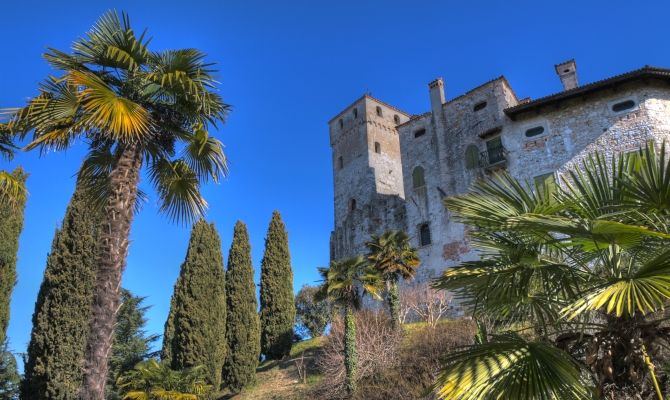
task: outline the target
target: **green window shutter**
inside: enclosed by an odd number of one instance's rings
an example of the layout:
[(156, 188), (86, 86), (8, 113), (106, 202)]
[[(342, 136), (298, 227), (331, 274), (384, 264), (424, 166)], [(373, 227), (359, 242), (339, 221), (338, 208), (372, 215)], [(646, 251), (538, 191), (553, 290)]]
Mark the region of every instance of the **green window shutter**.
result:
[(471, 144), (466, 148), (465, 157), (465, 161), (466, 169), (476, 169), (479, 164), (479, 148), (475, 145)]
[(535, 186), (537, 191), (542, 192), (546, 190), (551, 194), (555, 192), (557, 184), (554, 173), (549, 173), (537, 176), (534, 179)]
[(416, 189), (425, 186), (425, 184), (424, 171), (422, 167), (418, 166), (413, 171), (412, 177), (413, 179), (413, 188)]

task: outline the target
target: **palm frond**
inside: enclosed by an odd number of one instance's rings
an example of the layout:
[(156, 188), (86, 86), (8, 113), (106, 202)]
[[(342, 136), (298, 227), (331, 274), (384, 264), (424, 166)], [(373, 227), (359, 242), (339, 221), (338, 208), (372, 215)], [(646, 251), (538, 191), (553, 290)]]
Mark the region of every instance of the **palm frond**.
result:
[(217, 183), (221, 177), (226, 177), (228, 170), (227, 159), (223, 150), (224, 146), (220, 141), (213, 137), (212, 138), (202, 124), (198, 124), (195, 128), (193, 133), (186, 138), (186, 145), (183, 151), (183, 157), (200, 180), (206, 182), (210, 179)]
[(141, 140), (150, 134), (153, 130), (149, 112), (139, 104), (118, 94), (101, 79), (94, 74), (80, 71), (71, 71), (66, 78), (71, 84), (82, 88), (78, 95), (83, 108), (86, 112), (86, 119), (89, 124), (97, 129), (110, 135), (112, 139), (124, 142), (131, 142)]
[(25, 201), (28, 193), (25, 187), (25, 174), (21, 171), (15, 171), (13, 174), (5, 171), (0, 171), (0, 205), (5, 205), (14, 206), (18, 204), (23, 204)]
[(499, 400), (577, 400), (594, 398), (590, 389), (583, 379), (581, 370), (568, 354), (545, 342), (530, 342), (515, 334), (506, 334), (492, 338), (492, 340), (452, 354), (445, 359), (445, 368), (436, 381), (436, 392), (441, 399), (476, 400), (494, 399)]
[(563, 309), (562, 314), (569, 319), (573, 319), (589, 310), (602, 310), (607, 313), (620, 317), (624, 316), (631, 317), (639, 313), (644, 315), (662, 310), (670, 299), (670, 250), (667, 250), (643, 264), (637, 269), (628, 268), (635, 264), (635, 260), (630, 260), (629, 264), (618, 270), (625, 271), (632, 269), (632, 273), (621, 276), (613, 276), (609, 279), (605, 280), (599, 285), (595, 285), (585, 292), (571, 304)]
[(188, 223), (203, 217), (207, 208), (207, 203), (201, 195), (198, 178), (194, 171), (190, 169), (188, 163), (181, 159), (173, 161), (166, 159), (160, 159), (149, 165), (149, 173), (152, 181), (159, 195), (160, 203), (160, 211), (166, 213), (173, 221)]
[[(128, 15), (124, 13), (120, 16), (116, 11), (109, 11), (103, 15), (85, 37), (75, 42), (73, 46), (74, 58), (82, 64), (94, 64), (102, 66), (127, 70), (137, 70), (139, 66), (145, 63), (149, 55), (148, 43), (145, 39), (145, 32), (137, 37), (132, 29)], [(62, 55), (50, 51), (46, 57), (49, 62), (60, 68), (65, 66), (58, 61), (65, 59)]]

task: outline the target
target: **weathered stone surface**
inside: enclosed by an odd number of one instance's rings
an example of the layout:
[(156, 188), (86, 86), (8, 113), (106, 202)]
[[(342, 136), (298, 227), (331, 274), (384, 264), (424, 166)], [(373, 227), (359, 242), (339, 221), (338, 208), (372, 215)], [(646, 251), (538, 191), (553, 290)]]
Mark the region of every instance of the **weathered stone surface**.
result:
[[(468, 243), (465, 227), (451, 220), (442, 198), (465, 192), (476, 179), (503, 167), (514, 176), (532, 183), (534, 178), (549, 173), (560, 175), (578, 166), (585, 155), (597, 149), (609, 153), (634, 151), (650, 139), (659, 143), (670, 138), (670, 87), (664, 82), (652, 80), (634, 80), (518, 115), (513, 121), (503, 110), (521, 103), (504, 77), (499, 77), (440, 105), (442, 85), (440, 79), (430, 83), (432, 111), (412, 117), (378, 100), (365, 95), (329, 122), (335, 182), (335, 228), (331, 237), (331, 258), (337, 259), (363, 253), (370, 234), (390, 229), (403, 229), (407, 231), (418, 251), (425, 269), (439, 273), (448, 267), (478, 256)], [(504, 161), (493, 167), (487, 166), (486, 141), (499, 136), (504, 148)], [(475, 146), (480, 154), (480, 164), (468, 169), (465, 153), (469, 146)], [(420, 246), (419, 227), (426, 223), (430, 226), (431, 244)], [(612, 112), (612, 105), (632, 99), (636, 106), (620, 112)], [(425, 185), (414, 187), (413, 173), (417, 167), (423, 168)], [(532, 137), (526, 137), (526, 130), (542, 126), (545, 132)], [(380, 153), (375, 153), (375, 142), (381, 143)], [(353, 108), (358, 108), (358, 118), (353, 118)], [(382, 117), (375, 112), (378, 106), (382, 108)], [(343, 167), (339, 168), (339, 157), (343, 157)], [(425, 129), (424, 135), (415, 134)]]

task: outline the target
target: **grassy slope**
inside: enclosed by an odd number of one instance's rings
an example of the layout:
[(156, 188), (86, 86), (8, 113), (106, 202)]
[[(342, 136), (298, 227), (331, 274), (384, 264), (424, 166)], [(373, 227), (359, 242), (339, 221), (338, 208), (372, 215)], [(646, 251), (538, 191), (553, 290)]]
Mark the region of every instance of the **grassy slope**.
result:
[[(255, 386), (246, 389), (239, 395), (225, 398), (233, 400), (297, 400), (306, 398), (306, 394), (311, 385), (317, 382), (319, 378), (312, 363), (314, 354), (322, 345), (324, 337), (304, 341), (294, 344), (290, 356), (287, 360), (266, 362), (260, 365), (257, 371), (257, 382)], [(297, 367), (304, 353), (304, 363), (307, 367), (307, 378), (305, 383), (301, 382)]]
[[(314, 367), (309, 361), (313, 361), (314, 354), (322, 345), (325, 338), (321, 337), (300, 342), (293, 345), (289, 360), (283, 361), (271, 361), (261, 364), (257, 371), (257, 384), (253, 387), (247, 388), (241, 394), (225, 399), (238, 400), (299, 400), (307, 398), (307, 392), (313, 384), (317, 383), (320, 377)], [(296, 366), (296, 360), (304, 353), (307, 375), (306, 383), (301, 382)], [(428, 324), (422, 323), (403, 324), (404, 331), (410, 336)], [(450, 322), (440, 320), (440, 324)]]

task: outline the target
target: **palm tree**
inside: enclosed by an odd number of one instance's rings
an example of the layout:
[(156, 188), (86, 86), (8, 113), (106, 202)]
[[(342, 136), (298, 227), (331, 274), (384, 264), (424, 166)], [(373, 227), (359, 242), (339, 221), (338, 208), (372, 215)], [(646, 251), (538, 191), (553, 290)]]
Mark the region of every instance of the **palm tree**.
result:
[(168, 50), (159, 52), (150, 52), (145, 34), (135, 35), (127, 15), (108, 12), (99, 20), (88, 34), (74, 43), (71, 54), (50, 48), (44, 57), (60, 74), (56, 77), (50, 77), (40, 85), (40, 93), (23, 108), (10, 110), (9, 130), (24, 136), (32, 131), (34, 135), (26, 149), (65, 150), (79, 138), (87, 143), (90, 150), (78, 175), (86, 184), (87, 192), (104, 210), (91, 329), (87, 345), (82, 398), (102, 400), (116, 312), (119, 307), (119, 289), (128, 249), (130, 227), (138, 198), (138, 187), (142, 166), (147, 168), (149, 177), (158, 194), (161, 210), (175, 221), (190, 222), (201, 217), (207, 205), (200, 193), (200, 184), (212, 179), (216, 181), (228, 171), (222, 143), (208, 134), (207, 127), (223, 121), (229, 108), (215, 91), (212, 64), (205, 63), (203, 53), (195, 49)]
[(670, 328), (663, 324), (662, 310), (670, 298), (670, 168), (664, 144), (658, 153), (651, 143), (635, 154), (623, 154), (609, 158), (599, 153), (592, 154), (562, 180), (562, 186), (552, 191), (539, 188), (534, 190), (506, 174), (476, 184), (470, 193), (446, 200), (446, 205), (456, 219), (475, 228), (471, 236), (481, 250), (481, 259), (447, 270), (436, 284), (439, 288), (455, 290), (475, 316), (487, 316), (496, 321), (500, 332), (488, 340), (448, 357), (445, 369), (437, 381), (438, 393), (445, 399), (515, 398), (534, 399), (565, 399), (663, 397), (655, 369), (660, 364), (659, 349), (670, 344)]
[(379, 236), (372, 236), (372, 240), (365, 245), (369, 248), (368, 258), (369, 262), (380, 271), (382, 279), (386, 282), (387, 290), (387, 300), (394, 327), (398, 327), (400, 319), (399, 316), (399, 294), (398, 283), (400, 279), (413, 279), (420, 264), (420, 261), (415, 249), (410, 245), (409, 238), (403, 231), (388, 231)]
[[(6, 171), (0, 170), (0, 205), (11, 205), (24, 203), (27, 192), (25, 188), (24, 182), (21, 177)], [(0, 157), (9, 160), (13, 158), (15, 147), (12, 142), (9, 129), (4, 124), (0, 124)]]
[(166, 363), (157, 362), (154, 358), (137, 364), (133, 370), (129, 371), (119, 378), (118, 386), (123, 394), (123, 400), (194, 400), (203, 399), (211, 390), (211, 386), (206, 384), (206, 372), (204, 367), (200, 366), (179, 371), (171, 370)]
[(354, 311), (361, 308), (364, 295), (368, 294), (376, 299), (380, 299), (381, 281), (378, 271), (367, 263), (364, 257), (360, 256), (340, 261), (331, 261), (329, 268), (318, 268), (323, 280), (319, 294), (319, 298), (328, 298), (336, 306), (343, 307), (345, 316), (344, 358), (346, 373), (346, 387), (349, 394), (354, 394), (356, 387), (356, 372), (357, 362), (356, 339), (356, 329)]

